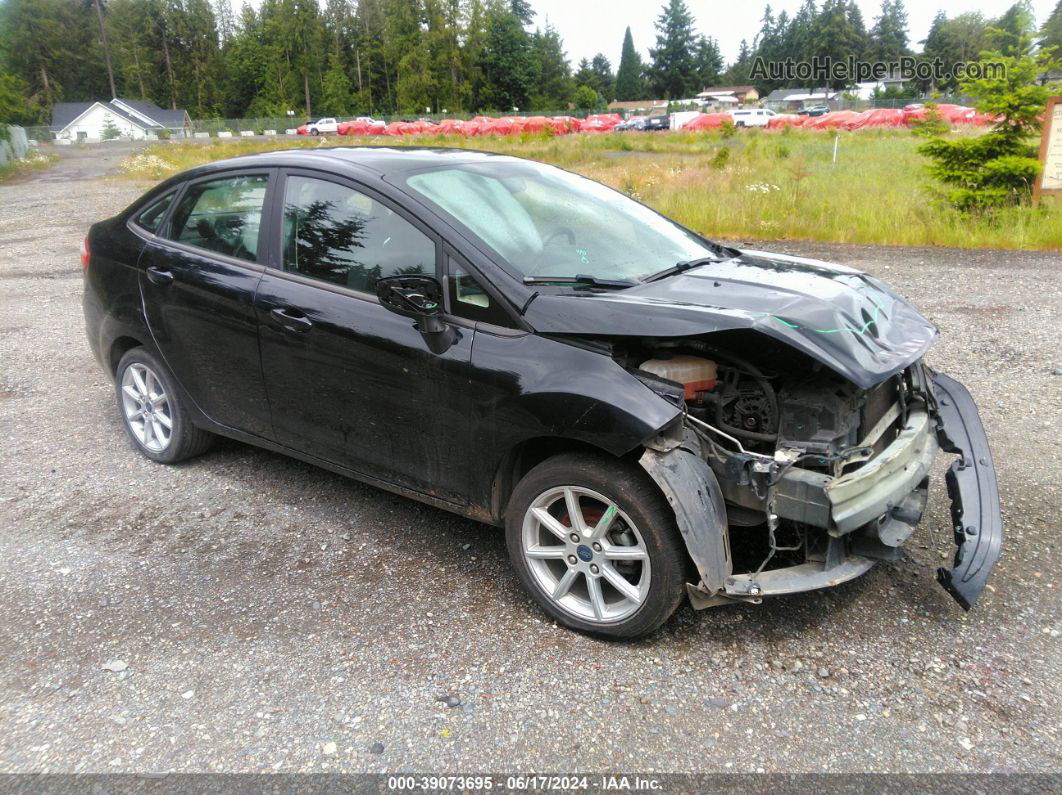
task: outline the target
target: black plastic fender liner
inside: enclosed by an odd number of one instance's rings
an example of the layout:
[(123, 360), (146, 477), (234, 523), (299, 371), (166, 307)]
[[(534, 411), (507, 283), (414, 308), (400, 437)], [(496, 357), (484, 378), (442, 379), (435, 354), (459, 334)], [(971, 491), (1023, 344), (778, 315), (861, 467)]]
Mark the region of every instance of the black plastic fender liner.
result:
[(964, 609), (969, 610), (982, 592), (989, 576), (1000, 555), (1003, 531), (996, 473), (987, 437), (973, 398), (963, 385), (951, 377), (934, 372), (932, 380), (937, 402), (937, 436), (942, 449), (960, 456), (949, 468), (946, 474), (946, 484), (951, 503), (951, 513), (957, 547), (952, 569), (939, 568), (937, 574), (938, 581)]
[(638, 462), (659, 486), (675, 513), (677, 524), (688, 551), (701, 577), (703, 590), (709, 594), (714, 594), (723, 590), (732, 571), (725, 503), (720, 487), (715, 475), (702, 458), (680, 446), (665, 452), (647, 448)]

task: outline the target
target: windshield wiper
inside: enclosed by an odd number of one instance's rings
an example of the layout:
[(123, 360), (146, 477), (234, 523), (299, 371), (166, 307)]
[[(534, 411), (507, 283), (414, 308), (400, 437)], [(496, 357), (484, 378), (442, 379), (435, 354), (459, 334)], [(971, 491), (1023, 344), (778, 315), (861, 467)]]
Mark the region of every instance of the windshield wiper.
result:
[(712, 256), (694, 259), (693, 260), (681, 261), (670, 267), (650, 275), (643, 279), (644, 282), (652, 282), (702, 265), (718, 263), (724, 261), (721, 257)]
[(736, 258), (741, 254), (740, 250), (705, 240), (713, 252), (713, 256), (702, 257), (676, 263), (675, 265), (652, 274), (641, 280), (644, 282), (650, 282), (683, 272), (695, 267), (708, 264), (715, 264)]
[(573, 276), (527, 276), (523, 277), (523, 283), (529, 285), (548, 285), (552, 284), (561, 285), (588, 286), (593, 287), (621, 289), (634, 286), (636, 282), (627, 280), (615, 279), (602, 279), (594, 276), (583, 274), (577, 274)]

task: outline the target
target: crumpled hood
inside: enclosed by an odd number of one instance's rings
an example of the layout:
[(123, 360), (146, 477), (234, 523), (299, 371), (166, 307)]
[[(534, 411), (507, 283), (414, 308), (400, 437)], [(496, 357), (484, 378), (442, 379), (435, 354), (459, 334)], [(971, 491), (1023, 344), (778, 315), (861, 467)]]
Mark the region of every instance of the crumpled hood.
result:
[(574, 290), (559, 294), (541, 294), (529, 303), (524, 318), (538, 333), (613, 336), (691, 336), (732, 329), (752, 329), (785, 342), (813, 357), (860, 387), (869, 388), (917, 361), (936, 341), (938, 329), (886, 284), (857, 270), (813, 260), (745, 250), (736, 259), (706, 265), (656, 281), (617, 291), (597, 292)]

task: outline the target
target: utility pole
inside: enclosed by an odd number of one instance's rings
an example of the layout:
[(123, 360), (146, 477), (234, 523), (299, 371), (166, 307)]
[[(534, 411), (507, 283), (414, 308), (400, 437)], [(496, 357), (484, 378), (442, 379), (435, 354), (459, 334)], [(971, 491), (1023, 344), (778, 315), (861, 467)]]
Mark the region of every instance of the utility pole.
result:
[(105, 30), (104, 19), (100, 0), (95, 0), (95, 6), (97, 11), (102, 45), (104, 51), (112, 99), (116, 98), (117, 96), (108, 42)]

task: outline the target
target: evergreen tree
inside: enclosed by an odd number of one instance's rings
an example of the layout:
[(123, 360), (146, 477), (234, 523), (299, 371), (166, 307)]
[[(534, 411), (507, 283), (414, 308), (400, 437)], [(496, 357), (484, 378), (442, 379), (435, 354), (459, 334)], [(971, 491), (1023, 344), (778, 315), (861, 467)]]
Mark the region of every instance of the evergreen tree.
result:
[(606, 103), (615, 99), (615, 76), (612, 71), (611, 64), (605, 55), (598, 53), (593, 56), (591, 63), (591, 70), (596, 81), (595, 88)]
[(322, 91), (319, 109), (322, 115), (341, 117), (350, 114), (352, 88), (349, 78), (344, 70), (338, 53), (333, 52), (328, 55), (328, 68), (323, 77), (322, 84)]
[(1045, 49), (1054, 48), (1055, 59), (1062, 59), (1062, 0), (1059, 0), (1051, 14), (1045, 22), (1040, 31), (1041, 38), (1040, 42), (1040, 46)]
[(643, 98), (644, 90), (642, 77), (643, 65), (640, 56), (635, 48), (629, 25), (625, 32), (620, 60), (616, 78), (616, 99), (620, 101), (638, 100)]
[(650, 84), (655, 95), (670, 99), (689, 97), (701, 90), (699, 86), (694, 54), (696, 44), (693, 18), (684, 0), (668, 0), (655, 23), (657, 32), (656, 47), (650, 50), (651, 63), (648, 70)]
[(714, 38), (703, 36), (698, 37), (695, 52), (695, 67), (697, 94), (703, 89), (718, 84), (724, 66), (724, 62), (717, 43)]
[(1035, 17), (1032, 10), (1031, 0), (1020, 0), (1013, 5), (998, 19), (991, 23), (987, 32), (988, 44), (1006, 56), (1019, 56), (1028, 52), (1031, 47), (1035, 30)]
[(909, 54), (907, 26), (907, 14), (902, 0), (883, 0), (880, 14), (870, 34), (870, 45), (873, 57), (880, 61), (889, 62), (895, 61), (902, 56)]
[(538, 76), (538, 65), (530, 38), (524, 30), (520, 19), (507, 9), (493, 9), (488, 15), (487, 32), (484, 49), (480, 59), (480, 67), (482, 71), (482, 84), (478, 103), (481, 108), (508, 111), (514, 108), (525, 110), (529, 109), (531, 96)]
[(574, 88), (570, 68), (559, 33), (551, 24), (547, 24), (544, 31), (536, 30), (532, 37), (532, 43), (538, 66), (538, 80), (536, 90), (532, 95), (531, 106), (533, 110), (546, 110), (565, 109), (571, 101)]

